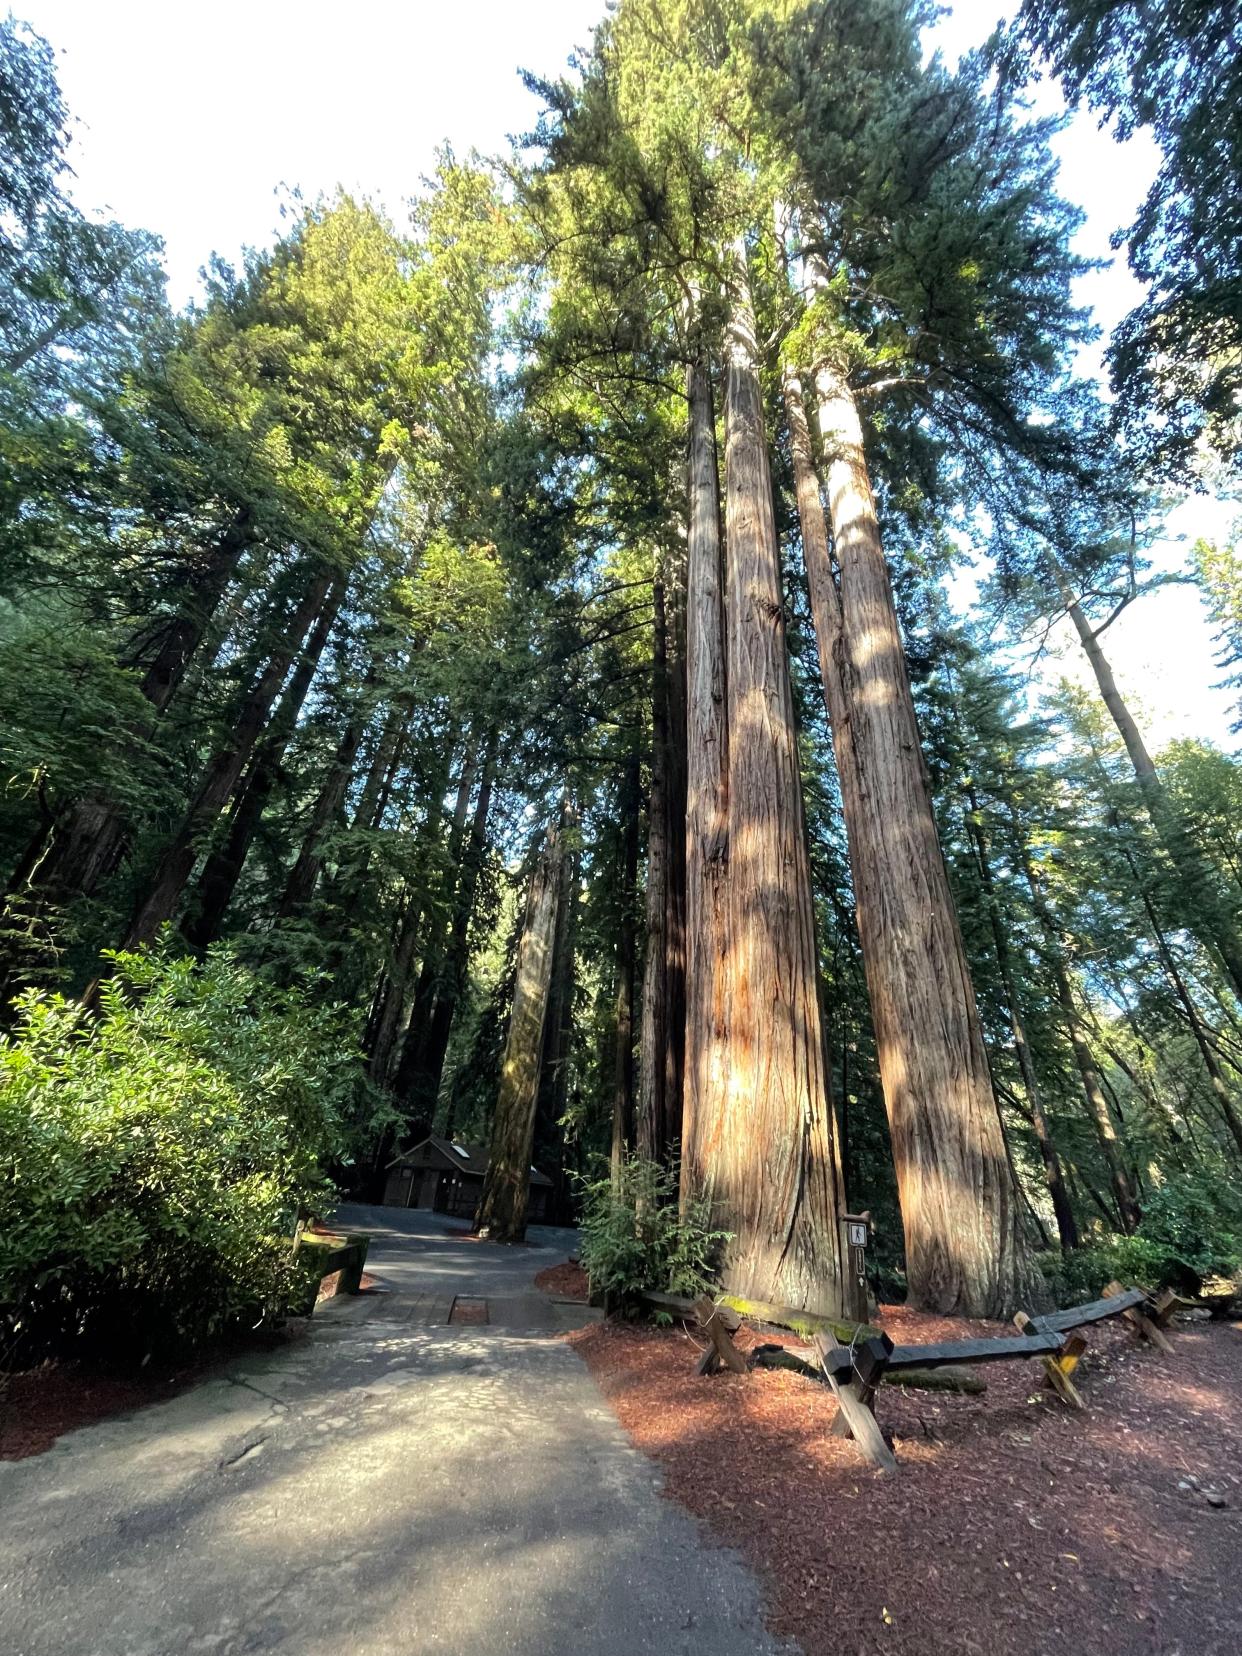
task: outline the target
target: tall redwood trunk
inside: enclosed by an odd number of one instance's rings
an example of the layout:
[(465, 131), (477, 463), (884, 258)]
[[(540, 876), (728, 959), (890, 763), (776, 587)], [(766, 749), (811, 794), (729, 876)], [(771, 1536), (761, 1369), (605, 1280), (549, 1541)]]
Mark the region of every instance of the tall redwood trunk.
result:
[(520, 1241), (525, 1234), (536, 1103), (547, 1008), (553, 967), (564, 842), (564, 821), (551, 825), (531, 878), (517, 954), (514, 995), (496, 1102), (489, 1162), (476, 1219), (477, 1230), (498, 1241)]
[(868, 476), (857, 409), (845, 372), (825, 361), (816, 378), (840, 588), (835, 581), (797, 376), (785, 375), (785, 398), (793, 442), (799, 510), (823, 679), (842, 791), (861, 944), (899, 1193), (911, 1301), (928, 1309), (977, 1317), (1004, 1315), (1029, 1297), (1030, 1273), (1020, 1231), (1020, 1199), (1009, 1162), (948, 876), (940, 847), (904, 654)]
[(731, 1233), (722, 1270), (726, 1286), (741, 1296), (840, 1315), (844, 1291), (839, 1230), (841, 1175), (826, 1073), (814, 923), (797, 742), (786, 642), (783, 595), (745, 249), (740, 239), (732, 250), (730, 312), (726, 338), (727, 713), (729, 739), (727, 824), (729, 852), (728, 927), (724, 990), (729, 1021), (725, 1107), (709, 1113), (696, 1104), (696, 1161), (721, 1226)]
[(281, 698), (268, 730), (258, 745), (235, 803), (224, 843), (209, 855), (198, 883), (195, 897), (182, 929), (190, 942), (203, 949), (217, 938), (278, 775), (281, 766), (343, 601), (344, 581), (337, 581), (317, 620)]
[(686, 1006), (681, 1178), (683, 1199), (706, 1184), (707, 1170), (701, 1140), (701, 1128), (726, 1119), (728, 1004), (727, 1000), (728, 746), (724, 593), (720, 527), (718, 467), (711, 383), (706, 350), (699, 338), (697, 351), (686, 372), (689, 409), (686, 637), (687, 667), (686, 942), (685, 946)]
[(152, 941), (160, 926), (173, 917), (196, 860), (201, 839), (211, 829), (226, 804), (264, 728), (293, 659), (327, 599), (334, 578), (326, 571), (313, 575), (303, 596), (287, 624), (282, 641), (273, 649), (264, 667), (251, 683), (235, 721), (230, 743), (213, 754), (180, 826), (166, 846), (148, 886), (137, 907), (125, 939), (125, 947), (134, 948)]

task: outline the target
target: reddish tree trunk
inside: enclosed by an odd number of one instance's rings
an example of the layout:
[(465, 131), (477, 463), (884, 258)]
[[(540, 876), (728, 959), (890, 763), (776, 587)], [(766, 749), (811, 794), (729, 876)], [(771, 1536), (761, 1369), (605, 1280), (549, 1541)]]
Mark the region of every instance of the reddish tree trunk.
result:
[(728, 1015), (728, 1079), (724, 1108), (712, 1114), (696, 1107), (696, 1158), (722, 1227), (733, 1233), (725, 1252), (724, 1281), (738, 1295), (835, 1314), (844, 1310), (840, 1231), (841, 1177), (825, 1068), (813, 910), (802, 804), (801, 776), (785, 635), (783, 595), (745, 250), (740, 241), (733, 250), (731, 309), (727, 332), (726, 447), (728, 810), (728, 939), (725, 968)]

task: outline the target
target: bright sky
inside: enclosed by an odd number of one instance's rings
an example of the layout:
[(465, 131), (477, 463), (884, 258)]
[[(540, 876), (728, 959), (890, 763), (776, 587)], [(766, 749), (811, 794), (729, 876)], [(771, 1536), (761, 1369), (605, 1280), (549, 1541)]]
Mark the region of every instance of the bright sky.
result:
[[(366, 0), (342, 9), (338, 0), (217, 0), (209, 9), (161, 0), (8, 0), (58, 50), (61, 87), (78, 124), (72, 156), (79, 204), (159, 233), (166, 242), (170, 295), (179, 304), (196, 292), (198, 270), (213, 250), (235, 259), (244, 245), (263, 245), (279, 230), (279, 187), (298, 186), (310, 198), (339, 184), (382, 200), (394, 213), (431, 169), (437, 144), (494, 153), (532, 125), (537, 106), (518, 79), (519, 66), (554, 77), (603, 11), (603, 0)], [(1200, 735), (1231, 746), (1229, 699), (1214, 688), (1213, 643), (1200, 598), (1194, 588), (1171, 587), (1131, 607), (1105, 640), (1123, 688), (1143, 711), (1154, 747), (1177, 735)], [(1081, 116), (1059, 140), (1062, 191), (1087, 211), (1078, 251), (1115, 262), (1084, 280), (1079, 294), (1107, 331), (1130, 308), (1138, 292), (1108, 238), (1132, 217), (1154, 169), (1154, 147), (1141, 137), (1122, 147)], [(933, 36), (947, 58), (982, 40), (1016, 0), (961, 0)], [(1180, 566), (1189, 540), (1226, 533), (1229, 515), (1213, 501), (1193, 501), (1179, 510), (1173, 525), (1177, 541), (1158, 551), (1160, 567)], [(1067, 636), (1052, 672), (1083, 678), (1080, 654)], [(971, 582), (957, 581), (954, 596), (969, 603)]]

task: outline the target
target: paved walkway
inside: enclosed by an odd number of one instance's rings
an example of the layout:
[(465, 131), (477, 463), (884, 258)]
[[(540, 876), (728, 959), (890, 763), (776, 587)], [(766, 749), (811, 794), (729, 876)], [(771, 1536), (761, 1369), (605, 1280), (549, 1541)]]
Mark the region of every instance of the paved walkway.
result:
[[(680, 1656), (778, 1656), (760, 1621), (757, 1585), (736, 1557), (709, 1544), (692, 1520), (660, 1497), (655, 1469), (628, 1444), (581, 1362), (553, 1331), (581, 1320), (582, 1310), (553, 1305), (529, 1287), (535, 1271), (565, 1258), (568, 1232), (534, 1231), (536, 1245), (518, 1249), (468, 1241), (437, 1216), (382, 1209), (343, 1209), (341, 1221), (374, 1232), (371, 1265), (393, 1292), (332, 1303), (304, 1342), (237, 1365), (167, 1404), (74, 1433), (40, 1458), (0, 1465), (0, 1651), (5, 1656), (246, 1656), (255, 1652), (292, 1656)], [(441, 1316), (457, 1295), (487, 1299), (491, 1321), (484, 1327), (449, 1326)]]

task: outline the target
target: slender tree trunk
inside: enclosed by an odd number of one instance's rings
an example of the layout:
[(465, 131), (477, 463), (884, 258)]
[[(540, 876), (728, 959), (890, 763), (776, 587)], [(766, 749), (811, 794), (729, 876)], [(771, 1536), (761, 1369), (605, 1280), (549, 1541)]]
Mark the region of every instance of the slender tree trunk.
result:
[(684, 1118), (686, 1029), (686, 891), (687, 747), (686, 570), (684, 555), (666, 558), (666, 681), (668, 692), (668, 740), (665, 781), (667, 831), (667, 867), (665, 920), (666, 974), (666, 1027), (664, 1096), (669, 1160), (679, 1160)]
[[(488, 740), (470, 833), (458, 881), (443, 979), (432, 1014), (427, 1039), (419, 1058), (423, 1067), (425, 1094), (434, 1102), (438, 1098), (456, 1010), (464, 987), (469, 959), (469, 930), (486, 849), (488, 820), (496, 770), (497, 740), (494, 730)], [(411, 1082), (399, 1069), (394, 1086), (398, 1096), (407, 1096)]]
[(1008, 1010), (1011, 1030), (1032, 1124), (1040, 1150), (1062, 1250), (1068, 1253), (1079, 1246), (1078, 1228), (1066, 1186), (1059, 1156), (1044, 1110), (1033, 1058), (1027, 1038), (1014, 978), (1010, 953), (993, 881), (987, 842), (979, 816), (979, 805), (972, 788), (967, 790), (970, 809), (968, 829), (973, 842), (988, 911), (995, 955)]
[(724, 993), (728, 1009), (728, 1078), (724, 1108), (708, 1114), (699, 1099), (694, 1127), (696, 1161), (721, 1226), (731, 1233), (722, 1270), (727, 1287), (742, 1296), (840, 1315), (845, 1307), (840, 1235), (841, 1173), (825, 1067), (813, 909), (802, 808), (801, 779), (785, 633), (783, 596), (745, 247), (739, 239), (732, 250), (731, 307), (726, 339), (727, 718), (729, 733), (728, 830), (728, 939)]
[(284, 637), (250, 687), (238, 713), (230, 745), (217, 751), (207, 766), (193, 800), (178, 829), (164, 851), (131, 922), (124, 944), (129, 949), (151, 942), (161, 925), (172, 918), (195, 863), (201, 838), (210, 831), (228, 799), (264, 727), (293, 658), (327, 598), (333, 579), (327, 571), (315, 575), (287, 625)]
[(672, 1134), (667, 1089), (669, 1062), (669, 941), (668, 937), (670, 866), (669, 756), (670, 744), (666, 618), (664, 585), (659, 579), (654, 584), (655, 623), (652, 690), (653, 730), (648, 825), (646, 892), (646, 950), (642, 993), (636, 1146), (641, 1156), (662, 1162), (668, 1159)]
[(218, 936), (258, 828), (344, 598), (345, 582), (337, 579), (281, 698), (275, 715), (248, 768), (246, 780), (237, 797), (224, 844), (210, 854), (198, 883), (196, 895), (182, 928), (188, 940), (198, 948), (206, 948)]
[(462, 845), (479, 756), (478, 741), (469, 741), (464, 754), (444, 858), (435, 884), (439, 887), (432, 910), (400, 1059), (393, 1086), (411, 1118), (430, 1126), (434, 1116), (440, 1077), (439, 1068), (430, 1062), (429, 1049), (436, 1001), (444, 983), (446, 946), (451, 922), (452, 899), (461, 870)]
[(1015, 822), (1015, 844), (1032, 899), (1032, 908), (1044, 931), (1058, 1002), (1082, 1085), (1088, 1114), (1094, 1126), (1108, 1167), (1122, 1230), (1132, 1234), (1141, 1217), (1111, 1113), (1102, 1089), (1090, 1046), (1085, 1036), (1060, 948), (1057, 930), (1026, 847), (1020, 840)]
[(1177, 966), (1154, 907), (1130, 850), (1123, 846), (1123, 854), (1148, 919), (1161, 961), (1173, 987), (1203, 1062), (1214, 1099), (1238, 1150), (1242, 1154), (1242, 1120), (1234, 1104), (1233, 1097), (1195, 1003)]
[[(407, 985), (416, 954), (422, 916), (422, 906), (411, 891), (407, 898), (404, 912), (398, 926), (388, 973), (386, 990), (382, 997), (368, 1056), (368, 1071), (372, 1080), (381, 1088), (386, 1083), (404, 1005)], [(414, 1138), (422, 1137), (420, 1129), (431, 1124), (407, 1116)]]
[(1222, 962), (1235, 992), (1242, 999), (1242, 947), (1231, 905), (1220, 889), (1216, 874), (1192, 840), (1187, 827), (1173, 801), (1169, 799), (1155, 763), (1147, 749), (1141, 731), (1118, 688), (1109, 660), (1058, 564), (1056, 571), (1066, 610), (1093, 671), (1102, 698), (1127, 751), (1148, 815), (1176, 872), (1182, 903), (1181, 922)]
[(249, 507), (242, 507), (211, 552), (204, 566), (197, 575), (180, 611), (162, 632), (158, 647), (147, 667), (141, 685), (142, 693), (158, 712), (163, 712), (173, 697), (227, 590), (243, 553), (254, 540), (253, 515)]
[(699, 338), (697, 353), (686, 371), (689, 408), (687, 582), (686, 1008), (681, 1182), (683, 1200), (708, 1184), (709, 1164), (703, 1133), (715, 1133), (727, 1114), (728, 1042), (727, 920), (729, 751), (727, 716), (724, 584), (720, 530), (719, 481), (711, 382), (706, 350)]
[(845, 373), (825, 361), (816, 376), (834, 542), (841, 575), (838, 591), (829, 556), (826, 528), (797, 376), (785, 375), (785, 402), (793, 444), (799, 511), (822, 672), (846, 819), (859, 930), (901, 1206), (911, 1302), (926, 1308), (970, 1316), (999, 1316), (1029, 1297), (1031, 1274), (1021, 1235), (1019, 1195), (1012, 1176), (957, 916), (937, 831), (900, 633), (872, 497), (857, 408)]
[(550, 827), (531, 879), (517, 956), (514, 996), (494, 1116), (489, 1163), (476, 1220), (477, 1231), (499, 1241), (520, 1241), (525, 1234), (536, 1103), (545, 1023), (552, 973), (565, 827), (563, 818)]
[(619, 1179), (623, 1160), (633, 1145), (635, 1124), (633, 1022), (636, 957), (636, 923), (635, 904), (639, 839), (640, 777), (637, 737), (627, 761), (620, 797), (620, 914), (617, 944), (613, 1100), (610, 1168), (614, 1186)]
[[(322, 867), (326, 832), (343, 806), (365, 730), (365, 715), (356, 711), (350, 718), (340, 738), (331, 764), (317, 796), (293, 867), (289, 873), (277, 912), (278, 918), (285, 919), (302, 912), (313, 898)], [(377, 748), (376, 761), (380, 759), (390, 728), (393, 732), (394, 747), (399, 716), (394, 708), (389, 714)], [(364, 788), (364, 795), (377, 768), (374, 762)], [(374, 784), (378, 795), (383, 773)], [(391, 757), (391, 752), (383, 760), (385, 767)]]

